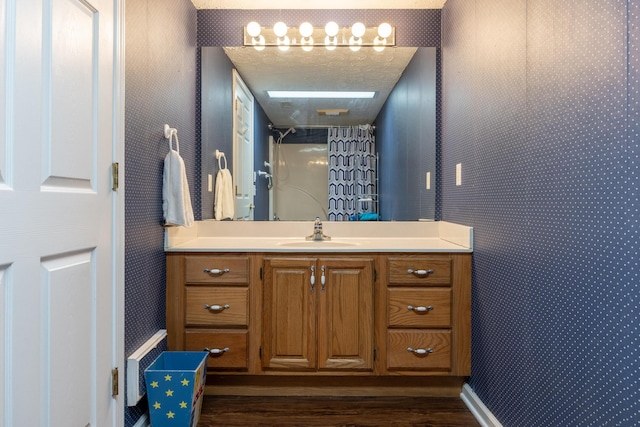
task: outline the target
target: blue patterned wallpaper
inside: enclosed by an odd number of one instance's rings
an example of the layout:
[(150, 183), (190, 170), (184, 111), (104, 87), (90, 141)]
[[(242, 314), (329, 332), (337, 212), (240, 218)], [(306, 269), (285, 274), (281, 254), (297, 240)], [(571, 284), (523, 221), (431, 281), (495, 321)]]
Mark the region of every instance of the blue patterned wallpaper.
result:
[[(126, 28), (125, 169), (125, 359), (158, 330), (165, 328), (165, 258), (163, 249), (162, 206), (162, 174), (164, 157), (168, 151), (168, 143), (163, 134), (164, 123), (177, 128), (180, 144), (180, 153), (185, 162), (192, 198), (195, 193), (196, 143), (195, 139), (196, 47), (196, 11), (190, 1), (178, 2), (171, 0), (139, 0), (126, 2)], [(147, 408), (144, 400), (140, 406), (125, 409), (125, 426), (132, 426)]]
[[(436, 109), (440, 104), (436, 89), (437, 69), (440, 65), (437, 61), (437, 48), (421, 47), (417, 51), (382, 108), (376, 120), (376, 148), (379, 153), (379, 179), (380, 211), (382, 220), (397, 220), (404, 221), (425, 218), (433, 219), (435, 214), (437, 159), (435, 155), (440, 149), (436, 129)], [(431, 190), (426, 189), (426, 171), (431, 172)]]
[[(640, 424), (637, 220), (638, 216), (638, 2), (621, 0), (604, 2), (533, 0), (448, 0), (442, 13), (443, 38), (442, 219), (474, 226), (472, 377), (469, 384), (504, 426), (631, 426)], [(455, 164), (462, 163), (462, 187), (455, 186)]]

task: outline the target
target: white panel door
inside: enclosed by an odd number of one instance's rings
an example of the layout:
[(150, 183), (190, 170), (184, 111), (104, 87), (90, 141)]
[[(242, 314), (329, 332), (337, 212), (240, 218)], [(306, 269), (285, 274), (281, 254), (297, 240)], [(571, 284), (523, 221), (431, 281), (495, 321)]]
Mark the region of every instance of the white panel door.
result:
[(233, 176), (235, 196), (235, 217), (239, 220), (254, 220), (254, 166), (253, 157), (254, 127), (253, 122), (254, 100), (253, 94), (249, 90), (237, 72), (233, 69), (234, 81), (233, 93), (234, 99), (234, 115), (233, 132), (234, 136), (233, 163)]
[(0, 292), (0, 427), (27, 426), (114, 426), (123, 424), (122, 397), (112, 398), (110, 373), (119, 360), (118, 308), (115, 303), (119, 287), (115, 272), (115, 214), (121, 199), (111, 188), (111, 163), (115, 160), (116, 85), (114, 26), (120, 0), (4, 0), (0, 6), (2, 47), (0, 73), (0, 89), (4, 102), (0, 110)]

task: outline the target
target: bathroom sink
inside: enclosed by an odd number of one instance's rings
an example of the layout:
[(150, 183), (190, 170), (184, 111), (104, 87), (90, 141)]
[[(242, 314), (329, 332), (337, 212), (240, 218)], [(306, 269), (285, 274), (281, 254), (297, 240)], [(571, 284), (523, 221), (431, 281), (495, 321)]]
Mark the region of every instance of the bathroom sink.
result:
[(332, 240), (328, 240), (324, 241), (295, 241), (279, 242), (278, 245), (284, 247), (307, 248), (313, 248), (336, 247), (350, 247), (357, 246), (361, 243), (351, 242), (343, 242)]

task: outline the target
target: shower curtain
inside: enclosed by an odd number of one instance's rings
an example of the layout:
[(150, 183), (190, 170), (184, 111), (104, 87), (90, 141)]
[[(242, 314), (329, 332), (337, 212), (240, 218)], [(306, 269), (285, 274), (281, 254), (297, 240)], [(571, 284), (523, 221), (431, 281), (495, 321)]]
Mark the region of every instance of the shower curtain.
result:
[(337, 127), (329, 128), (328, 134), (329, 178), (329, 220), (343, 221), (367, 219), (377, 219), (376, 170), (375, 140), (372, 127), (367, 125), (347, 127)]

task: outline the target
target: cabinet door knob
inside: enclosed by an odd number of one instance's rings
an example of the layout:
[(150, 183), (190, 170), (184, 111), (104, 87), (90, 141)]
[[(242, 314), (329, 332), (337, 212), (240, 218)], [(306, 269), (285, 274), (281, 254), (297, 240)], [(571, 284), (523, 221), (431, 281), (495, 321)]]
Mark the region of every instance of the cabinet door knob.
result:
[(204, 269), (204, 272), (207, 273), (215, 275), (219, 275), (230, 272), (230, 269), (226, 268), (222, 269), (218, 269), (214, 268), (215, 269)]
[(432, 348), (420, 349), (414, 349), (410, 347), (406, 349), (408, 350), (407, 351), (411, 352), (417, 355), (424, 355), (429, 353), (433, 353), (433, 349)]
[(203, 308), (212, 311), (220, 311), (231, 308), (229, 304), (221, 305), (211, 305), (205, 304)]
[(310, 268), (311, 272), (310, 281), (310, 289), (312, 293), (314, 291), (315, 279), (315, 266), (311, 266)]
[(432, 306), (428, 306), (426, 307), (422, 306), (414, 307), (410, 305), (406, 307), (409, 310), (420, 313), (430, 311), (434, 309), (434, 307)]
[(204, 348), (204, 351), (210, 352), (209, 353), (210, 356), (215, 356), (223, 354), (230, 351), (231, 350), (227, 347), (228, 348), (219, 349), (213, 348), (215, 349)]
[(419, 269), (419, 270), (408, 269), (407, 272), (409, 274), (413, 274), (417, 276), (425, 276), (431, 274), (435, 273), (434, 272), (432, 269), (426, 270)]

